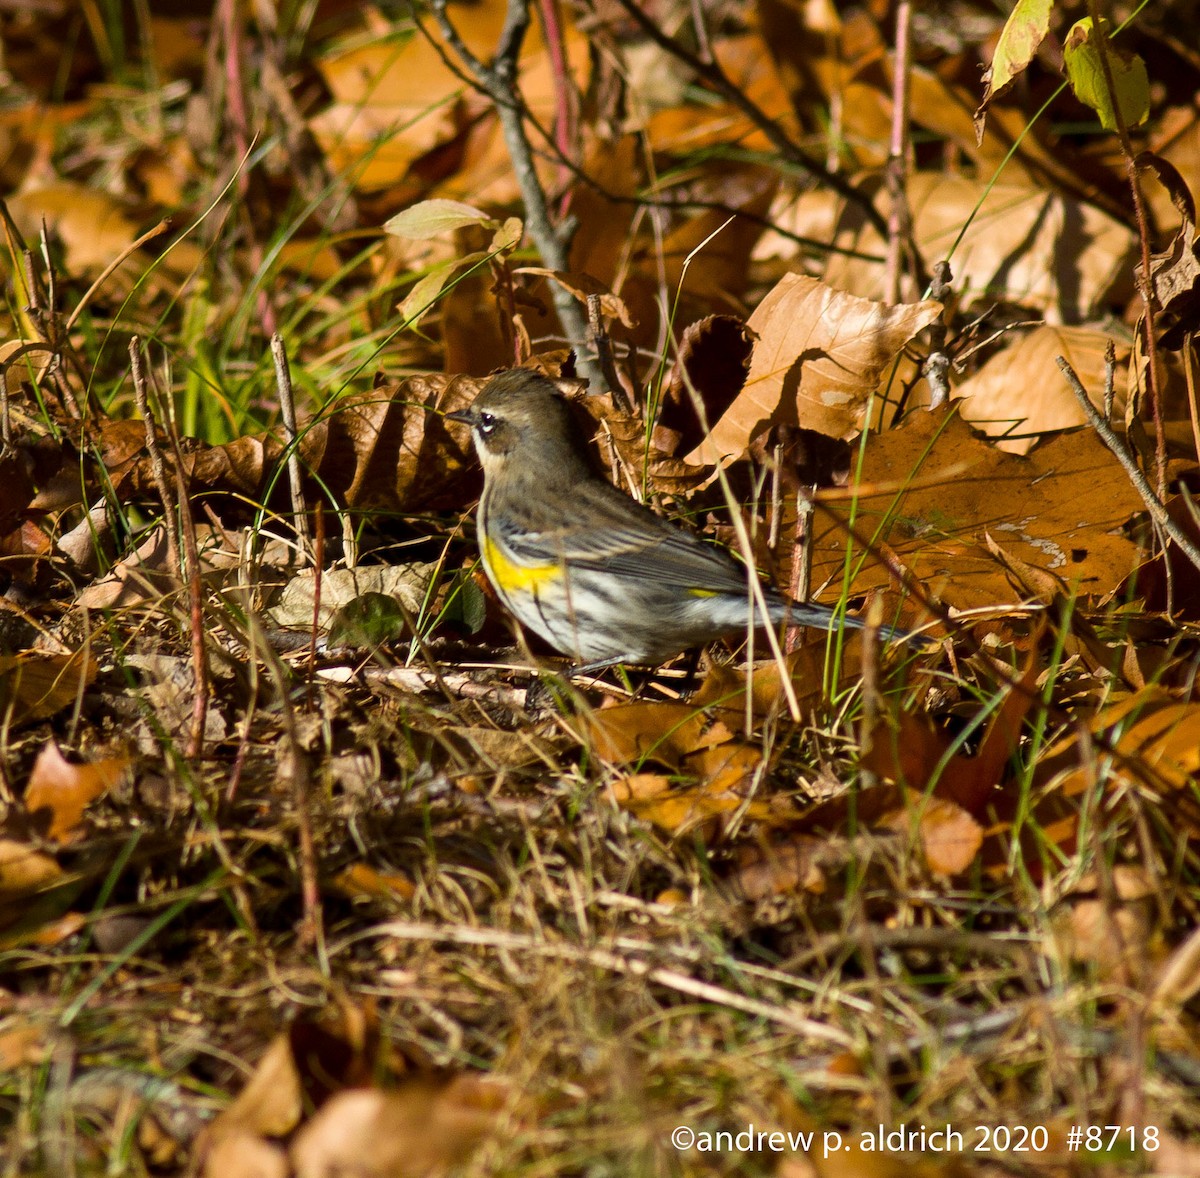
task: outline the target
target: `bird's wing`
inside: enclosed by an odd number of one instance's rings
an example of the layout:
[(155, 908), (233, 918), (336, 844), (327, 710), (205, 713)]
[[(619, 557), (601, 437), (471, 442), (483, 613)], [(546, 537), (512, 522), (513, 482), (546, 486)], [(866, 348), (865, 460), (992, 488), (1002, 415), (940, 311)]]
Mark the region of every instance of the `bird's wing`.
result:
[(601, 570), (637, 577), (649, 577), (662, 584), (686, 590), (741, 593), (747, 589), (746, 572), (725, 550), (709, 545), (688, 532), (657, 517), (647, 509), (609, 487), (613, 495), (581, 494), (565, 509), (562, 527), (522, 533), (510, 528), (504, 529), (504, 545), (519, 562), (533, 564), (551, 560), (568, 562), (578, 568)]

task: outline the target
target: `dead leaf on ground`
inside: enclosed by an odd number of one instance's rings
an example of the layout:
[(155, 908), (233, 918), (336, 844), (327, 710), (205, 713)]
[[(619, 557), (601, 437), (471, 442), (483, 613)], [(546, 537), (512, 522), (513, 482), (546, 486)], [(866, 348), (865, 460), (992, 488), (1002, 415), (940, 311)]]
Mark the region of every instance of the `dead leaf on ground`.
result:
[(282, 1137), (291, 1132), (301, 1119), (303, 1089), (289, 1034), (279, 1034), (272, 1042), (260, 1059), (246, 1085), (230, 1105), (207, 1127), (201, 1146), (202, 1155), (223, 1138), (235, 1133), (266, 1137)]
[(81, 763), (68, 762), (54, 741), (49, 741), (39, 752), (24, 794), (24, 805), (34, 823), (45, 823), (44, 836), (55, 842), (67, 842), (76, 833), (88, 804), (119, 784), (131, 772), (132, 764), (127, 755)]
[(0, 900), (6, 904), (35, 895), (63, 879), (65, 874), (54, 858), (27, 844), (12, 838), (0, 837)]
[(1105, 888), (1094, 873), (1084, 876), (1067, 896), (1063, 897), (1052, 912), (1048, 950), (1069, 961), (1094, 965), (1102, 977), (1119, 979), (1134, 984), (1146, 982), (1156, 965), (1165, 958), (1166, 948), (1158, 934), (1158, 908), (1155, 898), (1160, 888), (1146, 871), (1136, 866), (1119, 864), (1113, 867)]
[(983, 843), (984, 830), (973, 816), (954, 802), (910, 790), (904, 790), (905, 805), (882, 818), (879, 825), (893, 829), (902, 834), (911, 833), (916, 835), (927, 866), (933, 874), (948, 877), (963, 873), (972, 865)]
[(503, 1081), (463, 1074), (448, 1081), (414, 1080), (392, 1091), (374, 1088), (343, 1092), (332, 1097), (298, 1132), (290, 1151), (298, 1178), (328, 1178), (353, 1173), (356, 1178), (436, 1178), (466, 1161), (479, 1145), (510, 1122), (505, 1110), (513, 1103), (514, 1091)]
[[(332, 493), (337, 503), (362, 511), (418, 511), (461, 506), (476, 478), (466, 428), (446, 420), (446, 414), (469, 406), (484, 382), (474, 377), (418, 376), (349, 396), (328, 407), (322, 415), (301, 426), (298, 448), (303, 467), (310, 475), (308, 499), (313, 502)], [(269, 493), (287, 510), (287, 480), (282, 474), (286, 446), (272, 433), (239, 438), (220, 446), (195, 445), (184, 457), (184, 475), (193, 496), (203, 492), (224, 492), (254, 503), (262, 503)], [(158, 491), (149, 457), (139, 449), (131, 454), (122, 449), (108, 473), (115, 493), (122, 497), (139, 496), (156, 502)]]
[[(963, 418), (994, 439), (999, 450), (1026, 455), (1046, 433), (1087, 425), (1087, 417), (1058, 369), (1056, 358), (1062, 355), (1070, 363), (1093, 404), (1103, 412), (1105, 391), (1106, 349), (1113, 336), (1091, 328), (1073, 328), (1044, 325), (1030, 332), (988, 360), (980, 370), (952, 390)], [(1128, 347), (1118, 347), (1115, 389), (1123, 390), (1127, 381), (1123, 366), (1128, 357)], [(1116, 416), (1123, 414), (1124, 395), (1117, 396)]]
[[(868, 439), (859, 485), (887, 490), (861, 496), (857, 502), (857, 534), (877, 546), (886, 542), (895, 558), (934, 599), (959, 609), (1019, 602), (1002, 565), (987, 551), (987, 535), (1023, 564), (1047, 570), (1084, 597), (1099, 599), (1121, 585), (1142, 559), (1137, 545), (1123, 534), (1124, 527), (1145, 508), (1116, 459), (1090, 431), (1057, 436), (1028, 457), (1006, 454), (975, 437), (953, 409), (912, 414), (897, 428)], [(814, 516), (812, 583), (840, 582), (845, 558), (846, 507), (838, 504)], [(879, 551), (867, 554), (850, 585), (855, 595), (894, 584), (896, 578)]]
[(1038, 670), (1037, 643), (1033, 641), (1023, 669), (1010, 684), (996, 687), (1003, 696), (998, 706), (991, 710), (978, 750), (972, 757), (955, 750), (955, 741), (922, 713), (904, 711), (895, 717), (878, 720), (863, 756), (863, 766), (879, 777), (898, 784), (920, 796), (930, 795), (953, 803), (975, 819), (985, 819), (1008, 762), (1018, 747), (1025, 718), (1036, 701), (1036, 685)]
[(745, 453), (754, 437), (772, 422), (785, 422), (843, 439), (860, 430), (868, 401), (877, 390), (886, 368), (912, 336), (935, 321), (943, 308), (934, 300), (891, 307), (845, 293), (817, 280), (788, 273), (760, 303), (747, 324), (757, 335), (743, 392), (685, 461), (716, 464)]
[(93, 682), (97, 671), (96, 664), (84, 650), (66, 654), (30, 650), (14, 655), (0, 655), (0, 713), (10, 725), (17, 726), (51, 716), (74, 702), (83, 690)]
[[(426, 602), (430, 584), (439, 565), (432, 562), (392, 565), (375, 565), (344, 569), (323, 570), (320, 579), (320, 600), (317, 624), (321, 632), (325, 632), (339, 610), (367, 594), (380, 594), (397, 600), (413, 619), (417, 618)], [(270, 609), (267, 615), (273, 625), (310, 632), (318, 609), (315, 596), (317, 580), (312, 570), (305, 570), (289, 580), (279, 599)]]
[[(1056, 323), (1079, 323), (1102, 311), (1104, 300), (1128, 266), (1137, 242), (1132, 230), (1090, 203), (1032, 180), (975, 178), (938, 172), (917, 172), (908, 181), (908, 199), (916, 242), (926, 260), (950, 257), (956, 294), (964, 310), (1001, 301), (1025, 307)], [(848, 251), (831, 254), (824, 280), (863, 297), (880, 298), (884, 289), (884, 243), (872, 227), (862, 225), (860, 217), (845, 215), (846, 228), (837, 234), (836, 243)], [(880, 258), (879, 262), (865, 261), (855, 253)]]
[(634, 702), (592, 709), (579, 715), (584, 738), (601, 760), (620, 765), (639, 765), (648, 760), (678, 770), (686, 756), (701, 748), (730, 741), (733, 735), (723, 722), (711, 719), (702, 708), (684, 703), (656, 702)]
[(740, 848), (734, 869), (727, 878), (748, 900), (759, 901), (774, 896), (803, 891), (818, 895), (824, 893), (827, 887), (826, 865), (831, 859), (829, 838), (793, 832), (786, 840), (757, 842)]

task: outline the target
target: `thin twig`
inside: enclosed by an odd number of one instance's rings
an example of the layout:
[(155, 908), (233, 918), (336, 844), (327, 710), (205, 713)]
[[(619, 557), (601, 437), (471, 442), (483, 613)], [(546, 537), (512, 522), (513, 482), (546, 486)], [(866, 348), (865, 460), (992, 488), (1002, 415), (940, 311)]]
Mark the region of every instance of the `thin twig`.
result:
[[(948, 374), (951, 362), (946, 347), (948, 328), (943, 314), (930, 328), (930, 352), (923, 366), (923, 372), (930, 390), (930, 411), (937, 410), (948, 402), (950, 393)], [(948, 261), (940, 261), (934, 265), (930, 292), (930, 297), (944, 304), (949, 294), (952, 275)]]
[(288, 473), (294, 524), (300, 543), (301, 561), (307, 558), (310, 538), (303, 494), (302, 472), (298, 443), (297, 418), (289, 365), (283, 338), (277, 333), (272, 335), (270, 344), (285, 435)]
[(701, 59), (663, 31), (655, 21), (636, 0), (616, 0), (621, 8), (655, 44), (685, 64), (723, 98), (742, 112), (770, 142), (784, 160), (804, 173), (812, 180), (830, 188), (860, 209), (869, 223), (886, 239), (888, 234), (888, 223), (871, 200), (844, 176), (828, 168), (797, 145), (784, 131), (778, 119), (772, 118), (752, 101), (737, 84), (733, 82), (715, 60), (707, 61)]
[[(524, 105), (516, 86), (518, 59), (529, 23), (527, 0), (508, 0), (506, 18), (492, 63), (485, 64), (468, 48), (447, 14), (447, 0), (433, 0), (432, 10), (444, 39), (473, 77), (476, 85), (490, 98), (496, 109), (504, 138), (522, 196), (528, 232), (547, 267), (564, 272), (570, 268), (567, 245), (574, 228), (569, 221), (554, 227), (524, 125)], [(550, 292), (569, 342), (576, 353), (578, 371), (598, 390), (604, 377), (597, 363), (586, 353), (587, 323), (579, 303), (567, 290), (554, 283)]]
[(190, 762), (202, 757), (206, 727), (208, 703), (211, 690), (203, 604), (203, 590), (195, 522), (188, 507), (188, 490), (183, 471), (177, 440), (173, 438), (176, 452), (176, 480), (181, 506), (180, 521), (188, 567), (187, 576), (192, 664), (195, 687), (192, 715), (192, 724), (186, 755)]
[(890, 305), (901, 301), (901, 278), (904, 247), (910, 236), (911, 217), (907, 201), (908, 127), (911, 54), (911, 0), (899, 0), (896, 12), (896, 39), (893, 64), (893, 104), (889, 154), (885, 172), (885, 179), (890, 201), (888, 226), (885, 298)]
[(1132, 484), (1143, 500), (1155, 524), (1163, 529), (1196, 568), (1200, 570), (1200, 550), (1188, 535), (1176, 524), (1123, 443), (1096, 409), (1072, 367), (1063, 356), (1057, 356), (1056, 361), (1092, 427), (1125, 470)]
[[(812, 522), (815, 506), (813, 495), (816, 490), (815, 484), (811, 492), (803, 488), (798, 490), (796, 500), (797, 516), (792, 555), (792, 566), (789, 581), (789, 594), (794, 601), (808, 602), (810, 594), (812, 531)], [(786, 636), (786, 648), (790, 654), (800, 645), (803, 626), (791, 625)]]
[(587, 307), (589, 331), (589, 342), (595, 352), (597, 360), (611, 394), (614, 407), (624, 413), (632, 413), (632, 408), (614, 364), (611, 345), (601, 312), (601, 297), (597, 294), (588, 294), (587, 299)]
[(1102, 72), (1121, 147), (1126, 163), (1139, 237), (1141, 264), (1137, 271), (1137, 284), (1143, 303), (1142, 324), (1148, 362), (1148, 383), (1156, 443), (1155, 476), (1157, 496), (1161, 499), (1165, 494), (1167, 452), (1158, 367), (1157, 340), (1154, 329), (1154, 319), (1157, 306), (1151, 269), (1152, 263), (1151, 235), (1140, 178), (1141, 167), (1131, 139), (1113, 74), (1110, 58), (1110, 40), (1105, 19), (1101, 15), (1098, 0), (1089, 0), (1088, 6), (1094, 32), (1099, 42), (1099, 55)]
[(290, 783), (299, 837), (299, 861), (302, 903), (302, 916), (297, 937), (301, 945), (315, 949), (324, 973), (328, 974), (328, 962), (324, 936), (323, 912), (320, 900), (315, 844), (310, 809), (310, 777), (308, 761), (299, 741), (292, 704), (285, 694), (281, 701), (282, 737), (279, 750), (278, 772), (281, 779)]
[(182, 582), (184, 576), (176, 533), (177, 510), (174, 495), (169, 482), (163, 457), (149, 404), (146, 374), (139, 336), (132, 336), (128, 347), (137, 408), (143, 420), (152, 475), (162, 503), (169, 565)]
[(311, 692), (315, 677), (318, 642), (320, 625), (323, 571), (325, 559), (325, 521), (322, 501), (318, 500), (315, 510), (315, 533), (313, 559), (313, 612), (311, 623), (307, 671), (307, 688)]

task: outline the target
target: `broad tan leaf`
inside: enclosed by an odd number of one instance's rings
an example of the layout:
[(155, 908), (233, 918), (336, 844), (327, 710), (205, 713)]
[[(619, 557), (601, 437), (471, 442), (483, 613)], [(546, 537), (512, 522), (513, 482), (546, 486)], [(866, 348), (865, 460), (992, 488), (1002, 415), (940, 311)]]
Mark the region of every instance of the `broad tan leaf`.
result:
[[(991, 358), (979, 371), (953, 389), (962, 417), (995, 440), (999, 449), (1018, 454), (1028, 453), (1045, 433), (1086, 425), (1086, 416), (1056, 365), (1056, 358), (1063, 355), (1072, 366), (1094, 405), (1103, 411), (1106, 351), (1111, 335), (1091, 328), (1040, 326)], [(1123, 393), (1128, 379), (1123, 365), (1128, 355), (1127, 346), (1118, 350), (1115, 388)], [(1118, 393), (1117, 418), (1123, 414), (1124, 396)]]
[[(964, 309), (1004, 301), (1030, 309), (1054, 323), (1084, 321), (1099, 312), (1114, 285), (1125, 278), (1136, 247), (1136, 233), (1098, 208), (1067, 193), (1047, 189), (1043, 181), (1003, 178), (992, 186), (987, 179), (937, 172), (916, 172), (910, 177), (907, 192), (916, 241), (925, 259), (950, 259), (956, 293)], [(865, 297), (882, 298), (885, 278), (883, 259), (887, 253), (875, 229), (861, 226), (861, 218), (846, 216), (835, 244), (868, 257), (832, 253), (824, 277), (826, 282)]]
[(297, 1135), (290, 1150), (297, 1178), (331, 1178), (335, 1175), (354, 1175), (358, 1178), (434, 1178), (462, 1165), (482, 1142), (509, 1122), (505, 1111), (514, 1101), (514, 1092), (502, 1082), (472, 1075), (459, 1075), (447, 1081), (413, 1080), (393, 1090), (366, 1088), (339, 1093), (326, 1102)]
[[(869, 438), (859, 484), (869, 492), (858, 499), (856, 530), (875, 547), (852, 578), (852, 592), (859, 593), (896, 583), (877, 546), (888, 543), (894, 558), (935, 598), (958, 608), (989, 607), (1019, 600), (1001, 563), (988, 551), (987, 536), (1024, 565), (1046, 570), (1086, 598), (1111, 593), (1138, 565), (1142, 554), (1121, 529), (1145, 507), (1116, 460), (1090, 431), (1057, 436), (1028, 457), (1006, 454), (974, 436), (952, 409), (934, 413), (915, 412), (898, 428)], [(840, 581), (846, 550), (846, 505), (842, 503), (814, 517), (813, 584)], [(862, 556), (862, 546), (855, 544), (855, 560)]]
[(84, 651), (62, 654), (31, 650), (14, 655), (0, 655), (0, 715), (4, 715), (11, 724), (18, 725), (49, 717), (74, 702), (80, 693), (95, 677), (96, 665)]
[(880, 824), (904, 833), (915, 833), (929, 870), (936, 875), (951, 876), (961, 874), (972, 865), (983, 844), (984, 830), (973, 816), (954, 802), (912, 790), (904, 790), (905, 806), (884, 817)]
[(24, 797), (25, 809), (36, 822), (47, 820), (45, 836), (54, 842), (66, 842), (76, 832), (88, 804), (120, 783), (132, 769), (129, 757), (108, 758), (82, 763), (68, 762), (55, 742), (49, 741), (41, 750), (34, 764)]
[(744, 388), (732, 406), (713, 427), (710, 435), (687, 457), (690, 462), (718, 463), (745, 453), (754, 437), (772, 422), (783, 421), (842, 439), (859, 431), (868, 402), (877, 389), (883, 374), (903, 345), (940, 315), (942, 305), (932, 300), (889, 307), (842, 292), (814, 279), (789, 273), (762, 301), (747, 324), (757, 335)]

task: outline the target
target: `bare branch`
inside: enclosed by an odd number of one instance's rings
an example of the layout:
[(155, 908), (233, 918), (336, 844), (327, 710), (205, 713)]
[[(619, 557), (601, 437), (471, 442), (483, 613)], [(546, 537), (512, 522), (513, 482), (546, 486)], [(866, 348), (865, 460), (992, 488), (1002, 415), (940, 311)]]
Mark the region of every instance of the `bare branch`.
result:
[(714, 90), (748, 117), (773, 145), (783, 159), (806, 174), (812, 180), (830, 188), (858, 207), (866, 218), (886, 241), (888, 235), (888, 224), (873, 202), (844, 176), (831, 170), (800, 147), (785, 133), (777, 120), (770, 117), (733, 82), (715, 60), (709, 61), (702, 60), (660, 29), (635, 0), (616, 0), (621, 8), (653, 42), (689, 67)]
[(1200, 550), (1193, 541), (1171, 518), (1163, 502), (1157, 495), (1127, 449), (1092, 403), (1074, 370), (1063, 356), (1057, 356), (1056, 361), (1090, 423), (1104, 443), (1124, 468), (1132, 484), (1143, 500), (1155, 524), (1162, 528), (1195, 567), (1200, 570)]
[[(524, 125), (524, 105), (516, 85), (517, 63), (529, 22), (527, 0), (508, 0), (506, 20), (492, 65), (485, 64), (468, 49), (447, 13), (447, 0), (433, 0), (432, 11), (444, 39), (468, 70), (477, 86), (494, 102), (525, 209), (527, 229), (547, 268), (568, 271), (568, 244), (574, 228), (570, 220), (555, 226), (536, 169), (532, 149)], [(567, 290), (553, 283), (551, 294), (563, 328), (576, 355), (577, 369), (598, 392), (604, 388), (602, 370), (587, 350), (588, 330), (583, 308)]]

